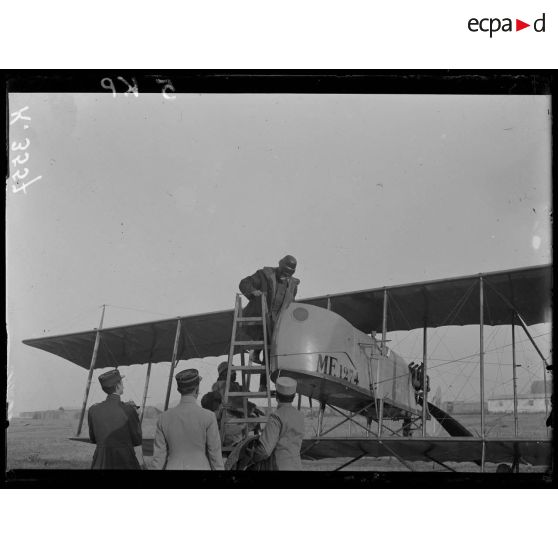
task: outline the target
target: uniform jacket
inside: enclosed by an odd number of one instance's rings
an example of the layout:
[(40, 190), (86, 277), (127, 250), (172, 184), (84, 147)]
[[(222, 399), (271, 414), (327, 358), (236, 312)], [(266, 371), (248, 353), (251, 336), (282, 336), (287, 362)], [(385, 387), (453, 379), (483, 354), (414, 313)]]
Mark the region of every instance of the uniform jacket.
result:
[[(226, 384), (226, 380), (217, 380), (212, 386), (212, 391), (220, 393), (221, 397), (224, 399)], [(243, 391), (239, 383), (231, 380), (229, 390), (229, 392), (238, 392)]]
[[(220, 432), (225, 432), (221, 441), (223, 446), (228, 447), (233, 445), (242, 440), (245, 425), (241, 423), (230, 423), (225, 425), (224, 431), (221, 430), (223, 417), (223, 406), (221, 405), (217, 411), (215, 411)], [(239, 397), (233, 397), (228, 399), (229, 411), (229, 417), (234, 418), (240, 418), (244, 417), (244, 410), (243, 399)], [(219, 393), (224, 401), (224, 397), (226, 384), (226, 380), (219, 380), (213, 384), (212, 391)], [(230, 386), (230, 392), (242, 392), (242, 387), (235, 381), (231, 381)], [(253, 417), (254, 410), (256, 409), (256, 405), (250, 401), (247, 401), (247, 409), (249, 417)], [(249, 430), (254, 430), (256, 425), (252, 425)]]
[[(278, 268), (264, 267), (252, 275), (245, 278), (240, 282), (239, 287), (240, 291), (248, 298), (249, 302), (243, 313), (246, 316), (261, 316), (261, 304), (260, 297), (255, 297), (251, 294), (256, 290), (260, 290), (266, 297), (271, 330), (270, 334), (272, 333), (278, 317), (281, 311), (289, 305), (295, 298), (300, 280), (294, 277), (285, 278), (286, 286), (286, 292), (282, 303), (278, 308), (273, 308), (273, 303), (278, 284), (277, 273)], [(255, 329), (253, 325), (250, 329)]]
[(190, 395), (181, 396), (180, 403), (175, 407), (161, 414), (157, 423), (154, 444), (154, 453), (151, 469), (206, 470), (212, 469), (217, 470), (224, 469), (221, 451), (221, 445), (216, 417), (214, 413), (199, 406), (194, 396)]
[(277, 409), (269, 418), (259, 441), (255, 455), (255, 461), (266, 459), (274, 454), (278, 470), (302, 470), (300, 453), (304, 432), (304, 417), (301, 412), (294, 408), (291, 403), (278, 403)]
[[(226, 384), (226, 380), (219, 380), (212, 385), (212, 391), (219, 393), (221, 395), (222, 401), (224, 401)], [(233, 408), (238, 409), (243, 409), (243, 405), (241, 397), (232, 397), (234, 398), (229, 398), (228, 402)], [(229, 392), (241, 392), (242, 389), (239, 383), (235, 381), (230, 382)], [(253, 404), (249, 402), (248, 408)]]
[(141, 469), (133, 447), (142, 445), (142, 433), (141, 426), (137, 412), (132, 406), (121, 402), (119, 395), (109, 394), (105, 401), (91, 406), (88, 412), (89, 436), (91, 441), (97, 444), (91, 468), (96, 469)]

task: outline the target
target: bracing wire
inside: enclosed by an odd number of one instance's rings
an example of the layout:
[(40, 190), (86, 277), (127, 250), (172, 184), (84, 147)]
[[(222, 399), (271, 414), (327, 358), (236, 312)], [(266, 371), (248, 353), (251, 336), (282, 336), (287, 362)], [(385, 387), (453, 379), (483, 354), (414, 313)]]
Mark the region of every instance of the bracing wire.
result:
[(195, 342), (193, 340), (188, 332), (188, 330), (183, 328), (181, 331), (183, 330), (186, 336), (192, 345), (199, 358), (203, 358), (200, 353)]
[[(441, 363), (434, 366), (429, 366), (428, 369), (431, 370), (442, 366), (451, 364), (455, 362), (460, 362), (469, 364), (478, 363), (478, 360), (466, 360), (458, 359), (452, 360), (437, 358), (429, 358), (428, 361), (431, 362), (435, 361)], [(414, 357), (400, 354), (400, 356), (406, 360), (417, 359)], [(496, 365), (501, 364), (496, 362), (489, 362), (485, 361), (485, 364), (490, 365)], [(445, 371), (444, 374), (455, 374), (455, 372), (451, 371)], [(511, 366), (511, 363), (502, 363), (502, 365)], [(410, 354), (416, 354), (415, 352)]]
[(102, 333), (100, 336), (99, 345), (102, 345), (106, 350), (113, 362), (113, 365), (116, 369), (119, 365), (119, 364), (114, 354), (110, 348), (110, 346), (104, 339)]
[[(496, 389), (500, 385), (499, 381), (502, 373), (502, 352), (500, 352), (496, 354), (497, 361), (499, 362), (495, 365), (497, 366), (496, 378), (493, 384), (492, 389), (489, 393), (489, 397), (494, 397)], [(490, 382), (490, 380), (486, 379)]]
[[(460, 358), (453, 361), (449, 361), (429, 367), (430, 370), (442, 366), (456, 362), (464, 361), (466, 359), (479, 356), (479, 353), (473, 353)], [(486, 354), (490, 352), (494, 352), (499, 349), (511, 346), (511, 342), (510, 344), (503, 345), (489, 350), (490, 351), (484, 351)], [(529, 341), (528, 338), (520, 341), (516, 341), (516, 346), (522, 343), (525, 343)], [(543, 336), (550, 335), (549, 331), (548, 333), (543, 333), (539, 335), (533, 337), (534, 339)], [(430, 359), (433, 360), (438, 360), (436, 359)]]
[(413, 329), (405, 314), (402, 310), (394, 296), (395, 295), (389, 295), (388, 298), (388, 304), (393, 301), (393, 306), (399, 313), (406, 323), (407, 327), (408, 331)]
[(143, 309), (134, 308), (130, 307), (126, 307), (118, 305), (112, 305), (107, 304), (106, 306), (109, 307), (140, 312), (156, 315), (167, 317), (169, 317), (167, 318), (173, 317), (168, 314), (164, 314), (159, 312), (155, 312)]
[[(444, 327), (451, 320), (455, 317), (458, 316), (470, 295), (473, 288), (475, 284), (473, 282), (461, 297), (454, 306), (448, 313), (446, 318), (439, 327)], [(437, 351), (438, 347), (442, 341), (442, 337), (443, 336), (439, 335), (439, 339), (437, 344), (431, 351), (431, 353), (435, 353)]]
[[(119, 364), (113, 352), (110, 347), (109, 343), (108, 343), (103, 339), (103, 335), (101, 333), (100, 340), (100, 345), (102, 344), (104, 348), (107, 352), (112, 360), (114, 364), (113, 364), (115, 368), (118, 368)], [(135, 398), (139, 397), (131, 382), (127, 382), (126, 387), (132, 394)]]
[(455, 305), (453, 309), (449, 311), (446, 319), (437, 327), (442, 327), (446, 325), (450, 320), (457, 316), (458, 316), (470, 295), (475, 286), (474, 281), (468, 288), (462, 296)]
[[(471, 293), (476, 284), (472, 284), (463, 295), (448, 314), (442, 325), (450, 321), (451, 318), (458, 315)], [(470, 356), (478, 356), (478, 353), (457, 359), (453, 358), (454, 356), (444, 341), (443, 337), (439, 335), (439, 339), (432, 352), (435, 352), (441, 344), (443, 345), (452, 358), (452, 360), (446, 360), (440, 364), (428, 367), (430, 370), (456, 362), (463, 362), (465, 358), (470, 358)], [(471, 379), (474, 369), (466, 376), (466, 381), (458, 392), (457, 397), (461, 394), (463, 390), (467, 385), (471, 387)], [(502, 362), (500, 353), (497, 357), (498, 362), (486, 364), (494, 364), (498, 366), (498, 380), (501, 373)], [(487, 347), (494, 341), (497, 334), (495, 329), (489, 337), (487, 341)], [(395, 307), (408, 323), (397, 301), (392, 297), (390, 297), (393, 301)], [(453, 388), (452, 384), (448, 384), (441, 376), (443, 383), (447, 385), (448, 390), (453, 392)], [(499, 347), (483, 351), (486, 353), (495, 351), (504, 347)], [(490, 308), (487, 304), (487, 313), (490, 322)], [(463, 364), (476, 364), (478, 361), (470, 361)], [(463, 369), (457, 373), (461, 377), (463, 377)], [(431, 359), (434, 360), (442, 360), (440, 359)], [(495, 385), (499, 384), (496, 381)], [(474, 388), (475, 392), (478, 389)]]
[[(464, 378), (465, 380), (455, 397), (456, 400), (462, 393), (466, 386), (469, 386), (475, 394), (478, 393), (478, 387), (471, 384), (471, 377), (476, 368), (472, 366), (470, 373), (465, 377), (464, 372), (468, 364), (476, 365), (479, 361), (463, 361), (463, 359), (454, 359), (454, 360), (430, 367), (429, 370), (435, 369), (448, 364), (460, 362), (461, 364), (465, 364), (457, 374), (460, 378)], [(451, 351), (447, 346), (442, 337), (441, 336), (438, 345), (442, 344), (451, 356), (453, 356)], [(453, 382), (449, 385), (442, 379), (452, 394), (456, 394), (453, 390)], [(489, 339), (493, 338), (497, 332), (495, 330), (491, 332)], [(478, 355), (470, 355), (472, 356), (479, 356)]]
[[(453, 360), (454, 358), (454, 356), (452, 352), (448, 347), (444, 341), (442, 336), (440, 336), (440, 342), (438, 343), (438, 347), (441, 343), (445, 348), (448, 353), (449, 353)], [(454, 393), (453, 390), (452, 388), (452, 393)]]
[(55, 329), (69, 328), (71, 324), (75, 323), (79, 319), (90, 313), (93, 314), (93, 310), (98, 310), (98, 306), (93, 307), (89, 306), (68, 320), (65, 320), (64, 323), (56, 322), (52, 325), (43, 330), (46, 332), (49, 332)]

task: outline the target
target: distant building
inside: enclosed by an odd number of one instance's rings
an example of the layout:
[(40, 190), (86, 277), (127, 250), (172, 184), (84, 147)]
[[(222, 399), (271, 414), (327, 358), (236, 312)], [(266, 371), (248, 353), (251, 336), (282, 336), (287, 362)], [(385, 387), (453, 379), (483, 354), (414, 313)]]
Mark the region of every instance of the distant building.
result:
[(64, 411), (56, 410), (48, 410), (44, 411), (36, 411), (34, 418), (41, 420), (53, 420), (57, 419), (64, 418), (66, 415)]
[[(450, 414), (480, 414), (481, 408), (480, 401), (452, 401), (446, 402), (443, 405), (446, 411)], [(488, 412), (488, 405), (485, 400), (484, 408), (485, 412)]]
[[(517, 405), (518, 413), (543, 413), (547, 412), (547, 405), (550, 411), (550, 397), (546, 397), (546, 405), (544, 394), (543, 395), (532, 393), (530, 394), (517, 395)], [(495, 397), (488, 400), (488, 413), (514, 413), (514, 400), (513, 396), (507, 395)]]
[(545, 387), (545, 381), (543, 380), (536, 380), (538, 381), (533, 381), (531, 385), (531, 393), (534, 394), (545, 394), (545, 391), (546, 392), (550, 393), (552, 389), (552, 385), (550, 382), (546, 382), (546, 390)]
[(19, 418), (31, 419), (38, 420), (46, 420), (69, 419), (75, 419), (79, 418), (80, 414), (79, 410), (67, 408), (67, 409), (60, 408), (56, 410), (28, 411), (19, 413)]
[[(59, 409), (55, 410), (27, 411), (19, 413), (19, 418), (25, 419), (44, 420), (54, 420), (65, 419), (78, 420), (81, 414), (81, 410), (76, 408), (66, 408), (60, 407)], [(156, 407), (152, 406), (145, 406), (144, 418), (148, 419), (152, 418), (156, 418), (160, 415), (162, 411)], [(87, 413), (85, 413), (85, 420), (87, 420)]]

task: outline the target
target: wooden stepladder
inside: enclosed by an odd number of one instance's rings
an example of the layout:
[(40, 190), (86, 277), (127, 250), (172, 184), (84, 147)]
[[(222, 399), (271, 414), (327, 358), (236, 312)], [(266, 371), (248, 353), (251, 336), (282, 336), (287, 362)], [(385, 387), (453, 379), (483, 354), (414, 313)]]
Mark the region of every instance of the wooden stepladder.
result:
[[(225, 429), (228, 424), (244, 424), (244, 438), (248, 437), (251, 423), (265, 423), (271, 412), (271, 385), (268, 346), (268, 335), (267, 312), (265, 296), (261, 294), (261, 316), (246, 317), (242, 316), (242, 305), (241, 294), (236, 295), (230, 347), (228, 359), (228, 364), (220, 427), (222, 440), (225, 440)], [(267, 398), (267, 411), (265, 416), (248, 417), (248, 402), (249, 398)], [(247, 340), (239, 339), (239, 334), (245, 330), (241, 329), (248, 325), (261, 325), (262, 339), (258, 340)], [(260, 374), (265, 373), (266, 387), (265, 391), (250, 392), (250, 381), (253, 374)], [(263, 364), (253, 364), (252, 356), (246, 364), (246, 352), (252, 350), (263, 350)], [(242, 373), (242, 391), (231, 390), (231, 378), (234, 371)], [(243, 418), (230, 417), (230, 407), (239, 408), (235, 404), (234, 400), (242, 399)], [(233, 365), (233, 357), (238, 347), (242, 349), (240, 353), (241, 362), (240, 366)], [(230, 451), (232, 447), (222, 447), (223, 451)], [(248, 337), (245, 335), (240, 335), (240, 337)]]

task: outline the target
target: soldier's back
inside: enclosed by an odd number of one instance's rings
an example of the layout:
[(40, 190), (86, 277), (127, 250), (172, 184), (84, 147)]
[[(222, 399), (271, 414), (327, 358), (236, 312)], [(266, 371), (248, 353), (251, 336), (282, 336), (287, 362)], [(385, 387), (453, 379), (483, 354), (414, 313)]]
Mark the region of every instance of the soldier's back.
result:
[(133, 408), (122, 403), (119, 398), (109, 397), (105, 401), (91, 406), (88, 415), (90, 434), (91, 439), (97, 444), (92, 464), (92, 469), (140, 469), (133, 446), (141, 444), (141, 429), (136, 412)]
[(274, 413), (278, 416), (282, 423), (280, 436), (275, 449), (275, 456), (278, 470), (299, 470), (302, 468), (300, 454), (301, 446), (305, 431), (304, 420), (304, 415), (290, 404), (280, 404)]
[(168, 455), (166, 469), (211, 469), (206, 453), (208, 429), (216, 419), (214, 413), (198, 406), (192, 397), (192, 401), (181, 401), (178, 406), (168, 410), (159, 417), (160, 427), (164, 434), (168, 449)]
[(89, 412), (89, 419), (92, 423), (94, 428), (97, 443), (103, 445), (122, 445), (129, 441), (129, 436), (126, 435), (125, 427), (128, 421), (128, 416), (120, 403), (108, 400), (92, 405)]

